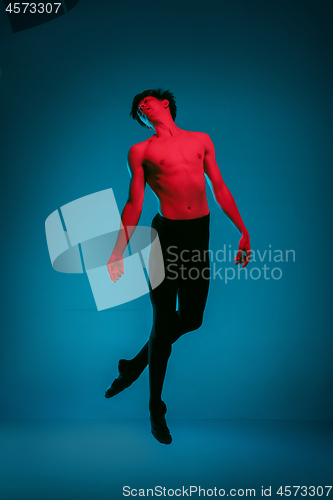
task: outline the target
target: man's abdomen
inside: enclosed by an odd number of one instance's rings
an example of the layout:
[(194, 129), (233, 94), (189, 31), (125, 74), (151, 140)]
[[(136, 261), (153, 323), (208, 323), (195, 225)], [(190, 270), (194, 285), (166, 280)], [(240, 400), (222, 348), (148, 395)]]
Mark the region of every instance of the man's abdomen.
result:
[(163, 193), (158, 197), (159, 201), (159, 207), (161, 215), (169, 219), (178, 220), (196, 219), (205, 216), (209, 213), (209, 209), (205, 191), (199, 190), (190, 193), (186, 192), (186, 187), (185, 185), (183, 191), (176, 190), (172, 196), (167, 196)]

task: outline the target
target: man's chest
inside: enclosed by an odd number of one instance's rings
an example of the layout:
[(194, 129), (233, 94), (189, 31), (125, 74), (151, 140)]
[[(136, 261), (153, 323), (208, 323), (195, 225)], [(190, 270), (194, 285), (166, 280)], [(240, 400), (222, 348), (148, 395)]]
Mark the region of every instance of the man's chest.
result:
[(181, 135), (168, 139), (154, 139), (147, 145), (144, 156), (144, 162), (147, 166), (158, 170), (166, 168), (178, 167), (181, 165), (194, 165), (198, 166), (202, 165), (205, 152), (205, 149), (201, 141), (194, 135), (181, 134)]

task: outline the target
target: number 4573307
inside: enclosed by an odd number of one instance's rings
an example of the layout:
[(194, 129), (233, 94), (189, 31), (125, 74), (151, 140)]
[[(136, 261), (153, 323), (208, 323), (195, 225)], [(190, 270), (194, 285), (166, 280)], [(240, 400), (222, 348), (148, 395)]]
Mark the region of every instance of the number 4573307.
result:
[(49, 14), (53, 12), (56, 14), (61, 6), (61, 3), (31, 3), (18, 2), (16, 3), (9, 3), (6, 9), (7, 12), (16, 14), (21, 13), (25, 14), (26, 13), (47, 13)]

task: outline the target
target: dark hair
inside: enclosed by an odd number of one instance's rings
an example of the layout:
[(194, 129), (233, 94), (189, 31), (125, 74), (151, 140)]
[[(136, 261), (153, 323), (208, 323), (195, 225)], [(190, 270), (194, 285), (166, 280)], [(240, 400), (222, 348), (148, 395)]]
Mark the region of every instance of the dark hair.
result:
[(173, 94), (168, 90), (164, 91), (161, 87), (156, 89), (152, 89), (146, 90), (135, 96), (132, 103), (132, 108), (129, 114), (134, 120), (138, 121), (139, 124), (145, 127), (147, 125), (143, 123), (137, 113), (138, 107), (143, 98), (148, 97), (146, 96), (151, 96), (161, 101), (165, 99), (169, 100), (169, 109), (173, 120), (175, 121), (177, 110), (176, 102)]

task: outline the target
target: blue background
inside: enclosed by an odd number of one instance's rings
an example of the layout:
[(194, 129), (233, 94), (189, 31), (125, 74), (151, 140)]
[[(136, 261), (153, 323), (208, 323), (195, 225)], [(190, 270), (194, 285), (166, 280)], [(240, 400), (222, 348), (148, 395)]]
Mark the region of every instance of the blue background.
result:
[[(212, 279), (203, 327), (181, 339), (174, 347), (166, 379), (164, 396), (174, 417), (294, 419), (329, 419), (333, 418), (332, 381), (331, 204), (332, 166), (332, 6), (331, 2), (250, 0), (178, 2), (91, 2), (82, 0), (72, 11), (53, 21), (13, 35), (4, 11), (1, 15), (1, 198), (2, 214), (1, 417), (75, 417), (102, 418), (147, 416), (148, 384), (146, 371), (135, 386), (111, 401), (104, 400), (104, 390), (116, 375), (119, 357), (132, 357), (148, 338), (152, 318), (148, 296), (109, 310), (97, 312), (86, 275), (60, 274), (52, 270), (46, 244), (44, 222), (51, 212), (74, 199), (112, 187), (120, 210), (126, 202), (129, 178), (125, 160), (130, 146), (149, 137), (149, 132), (128, 117), (133, 96), (144, 89), (161, 86), (174, 92), (178, 106), (177, 125), (184, 129), (207, 132), (215, 143), (217, 163), (248, 227), (254, 252), (295, 250), (295, 261), (279, 263), (254, 261), (246, 268), (281, 267), (282, 279), (246, 278), (245, 273), (231, 281)], [(211, 249), (237, 249), (239, 234), (218, 207), (210, 191)], [(148, 185), (140, 225), (149, 225), (158, 207)], [(231, 262), (219, 266), (233, 267)]]

